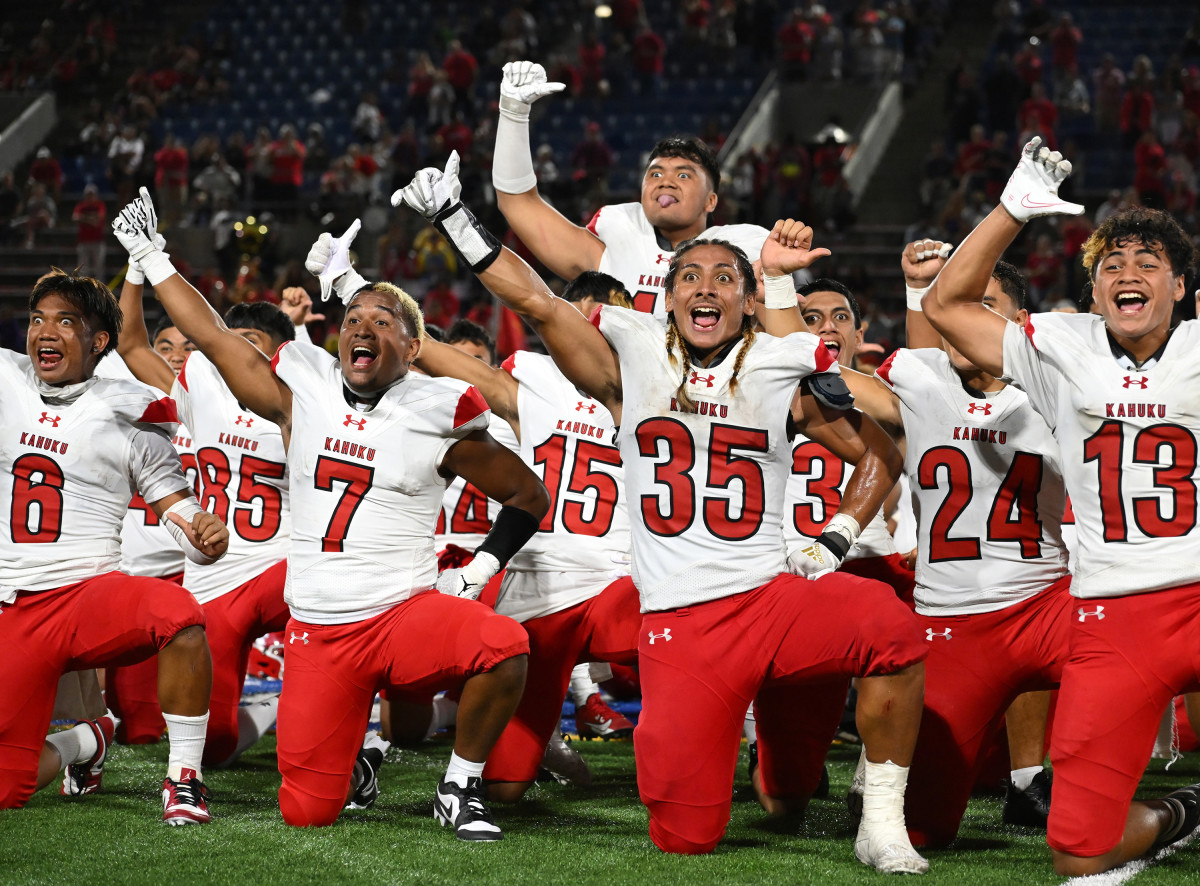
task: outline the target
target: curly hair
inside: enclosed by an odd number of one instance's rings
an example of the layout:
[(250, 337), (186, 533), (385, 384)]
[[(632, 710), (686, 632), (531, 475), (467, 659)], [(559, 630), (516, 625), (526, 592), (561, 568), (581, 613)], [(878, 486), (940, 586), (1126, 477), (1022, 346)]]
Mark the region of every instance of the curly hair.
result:
[(1101, 258), (1113, 249), (1123, 248), (1131, 243), (1139, 243), (1153, 251), (1162, 251), (1176, 276), (1186, 274), (1196, 261), (1195, 248), (1186, 232), (1172, 216), (1163, 211), (1136, 206), (1112, 215), (1095, 230), (1084, 244), (1082, 258), (1084, 266), (1094, 281), (1098, 272)]

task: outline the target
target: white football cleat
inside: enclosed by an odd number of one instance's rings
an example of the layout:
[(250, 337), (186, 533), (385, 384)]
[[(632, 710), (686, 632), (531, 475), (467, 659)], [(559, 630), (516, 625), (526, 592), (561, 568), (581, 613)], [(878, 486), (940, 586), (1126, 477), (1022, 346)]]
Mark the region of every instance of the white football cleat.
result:
[(855, 844), (855, 856), (862, 863), (884, 873), (899, 873), (922, 874), (928, 872), (929, 864), (912, 846), (902, 822), (871, 826), (860, 824)]

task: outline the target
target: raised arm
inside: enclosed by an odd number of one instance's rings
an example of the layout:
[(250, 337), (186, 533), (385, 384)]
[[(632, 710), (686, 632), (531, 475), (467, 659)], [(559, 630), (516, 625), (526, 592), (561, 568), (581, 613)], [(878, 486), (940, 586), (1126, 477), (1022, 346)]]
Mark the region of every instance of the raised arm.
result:
[(998, 377), (1003, 376), (1003, 340), (1007, 322), (1005, 318), (984, 306), (982, 299), (995, 264), (1026, 223), (1033, 218), (1053, 214), (1081, 214), (1085, 207), (1063, 201), (1058, 197), (1058, 188), (1070, 173), (1072, 164), (1042, 146), (1040, 137), (1035, 137), (1023, 149), (1019, 163), (1003, 193), (1000, 205), (985, 218), (956, 250), (922, 301), (923, 310), (928, 320), (945, 339), (980, 369)]
[(394, 207), (404, 203), (430, 219), (489, 290), (528, 322), (544, 343), (555, 362), (572, 383), (603, 404), (617, 417), (621, 399), (620, 368), (615, 354), (604, 337), (573, 305), (553, 294), (542, 279), (517, 255), (505, 248), (481, 226), (459, 199), (461, 188), (457, 175), (458, 155), (452, 153), (445, 170), (425, 169), (419, 171), (412, 183), (391, 196)]
[(538, 192), (530, 148), (529, 123), (531, 105), (540, 98), (562, 90), (565, 84), (548, 82), (542, 65), (526, 61), (517, 61), (504, 65), (492, 173), (499, 208), (518, 237), (552, 272), (570, 281), (584, 271), (598, 268), (605, 245), (588, 230), (571, 222), (545, 201)]
[(899, 442), (905, 435), (899, 399), (893, 391), (877, 377), (859, 372), (847, 367), (841, 367), (841, 374), (848, 386), (854, 398), (854, 406), (872, 419), (895, 441)]
[(118, 239), (130, 254), (131, 261), (139, 261), (147, 277), (177, 328), (212, 361), (238, 400), (255, 413), (280, 425), (286, 437), (290, 433), (291, 391), (272, 371), (269, 358), (243, 337), (230, 331), (209, 303), (174, 269), (169, 256), (151, 241), (157, 220), (148, 192), (143, 188), (140, 197), (127, 206), (112, 224)]
[(906, 319), (906, 346), (910, 349), (932, 348), (939, 349), (943, 346), (941, 336), (924, 315), (921, 308), (921, 300), (945, 264), (946, 259), (953, 247), (950, 243), (928, 239), (908, 243), (902, 252), (901, 267), (905, 280), (907, 304)]
[(756, 313), (767, 334), (781, 337), (800, 331), (808, 331), (799, 306), (791, 273), (806, 268), (818, 259), (832, 254), (827, 248), (812, 249), (813, 229), (799, 220), (781, 219), (776, 222), (762, 248), (760, 259), (763, 275), (763, 308)]
[(483, 361), (456, 348), (426, 337), (423, 341), (415, 364), (418, 369), (432, 376), (448, 376), (472, 384), (480, 391), (492, 412), (509, 423), (519, 439), (520, 435), (517, 402), (519, 384), (507, 371), (488, 365)]
[(136, 379), (169, 394), (174, 384), (175, 375), (165, 360), (154, 350), (146, 329), (142, 303), (144, 287), (142, 273), (131, 264), (120, 293), (120, 306), (123, 317), (122, 328), (118, 340), (118, 353)]

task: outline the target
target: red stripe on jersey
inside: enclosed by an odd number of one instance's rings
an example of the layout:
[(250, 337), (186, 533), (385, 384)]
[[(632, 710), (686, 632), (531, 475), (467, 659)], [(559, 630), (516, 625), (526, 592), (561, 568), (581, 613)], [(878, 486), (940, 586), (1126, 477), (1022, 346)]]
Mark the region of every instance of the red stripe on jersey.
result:
[(190, 359), (190, 354), (186, 358), (177, 377), (180, 384), (185, 391), (189, 390), (186, 375), (186, 371), (188, 359)]
[(604, 207), (601, 207), (594, 215), (587, 225), (587, 230), (598, 237), (597, 227), (600, 216), (603, 211)]
[(168, 397), (164, 397), (149, 403), (138, 422), (150, 424), (179, 424), (180, 420), (178, 416), (176, 404), (174, 400)]
[(890, 374), (895, 356), (896, 352), (892, 352), (877, 369), (875, 374), (890, 387), (894, 387), (890, 378)]
[(289, 342), (286, 341), (281, 343), (279, 347), (271, 359), (270, 363), (272, 371), (277, 375), (278, 375), (277, 367), (280, 356), (283, 349)]
[(1069, 495), (1066, 500), (1064, 515), (1062, 519), (1062, 524), (1074, 524), (1076, 521), (1071, 501)]
[(597, 305), (593, 310), (588, 320), (598, 329), (600, 328), (601, 312), (604, 305)]
[(501, 363), (501, 368), (512, 376), (515, 366), (516, 353), (514, 352)]
[(483, 397), (476, 387), (470, 386), (461, 396), (458, 402), (452, 427), (457, 428), (479, 416), (489, 408)]
[(828, 371), (832, 365), (836, 364), (836, 359), (822, 341), (819, 344), (814, 353), (814, 359), (816, 363), (816, 367), (813, 373), (819, 373)]
[(1037, 351), (1038, 349), (1036, 343), (1033, 338), (1034, 330), (1032, 322), (1032, 317), (1029, 317), (1026, 322), (1023, 328), (1026, 335)]

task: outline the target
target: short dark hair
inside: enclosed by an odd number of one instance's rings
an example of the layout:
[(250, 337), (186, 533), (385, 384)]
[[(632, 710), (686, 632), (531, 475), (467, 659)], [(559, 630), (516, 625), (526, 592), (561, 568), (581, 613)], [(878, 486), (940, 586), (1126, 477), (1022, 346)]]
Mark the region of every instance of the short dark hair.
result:
[(855, 329), (861, 328), (862, 322), (862, 315), (861, 308), (851, 291), (845, 284), (831, 278), (819, 278), (799, 288), (798, 294), (805, 297), (817, 292), (834, 292), (844, 296), (851, 310), (854, 321)]
[(621, 293), (627, 301), (630, 295), (622, 282), (609, 274), (593, 270), (589, 270), (581, 273), (564, 288), (562, 298), (570, 302), (578, 302), (590, 297), (598, 303), (603, 304), (610, 304), (614, 293)]
[(1105, 220), (1091, 235), (1083, 247), (1083, 264), (1094, 281), (1101, 258), (1112, 249), (1121, 248), (1132, 242), (1138, 242), (1151, 249), (1163, 251), (1175, 275), (1186, 275), (1195, 263), (1195, 248), (1186, 232), (1170, 214), (1159, 210), (1136, 206), (1116, 213)]
[(991, 277), (996, 280), (1015, 305), (1017, 310), (1027, 310), (1029, 305), (1029, 287), (1026, 278), (1015, 266), (1003, 260), (998, 260), (994, 266)]
[(465, 318), (458, 318), (450, 327), (445, 336), (445, 343), (451, 345), (458, 342), (465, 342), (482, 346), (486, 348), (490, 356), (490, 363), (495, 363), (495, 340), (482, 325)]
[(427, 322), (424, 326), (424, 332), (426, 337), (437, 342), (444, 342), (446, 334), (444, 330), (438, 325)]
[(709, 177), (714, 193), (719, 190), (721, 175), (717, 159), (710, 147), (701, 139), (693, 135), (673, 135), (657, 141), (650, 151), (650, 162), (657, 158), (670, 158), (674, 157), (687, 159), (697, 163), (703, 167)]
[(227, 327), (231, 329), (239, 328), (256, 329), (266, 334), (277, 344), (295, 339), (295, 326), (291, 319), (277, 306), (268, 302), (243, 302), (232, 306), (226, 312), (223, 319)]
[(162, 333), (168, 329), (175, 327), (175, 324), (168, 314), (163, 314), (158, 320), (155, 325), (150, 336), (150, 340), (152, 345)]
[(723, 247), (732, 253), (743, 281), (743, 295), (753, 297), (757, 290), (757, 280), (753, 265), (743, 250), (731, 242), (714, 238), (695, 238), (679, 244), (671, 260), (663, 284), (665, 292), (673, 292), (682, 258), (690, 251), (701, 246), (712, 245)]
[(109, 339), (105, 347), (99, 353), (99, 359), (116, 348), (123, 319), (117, 298), (100, 280), (92, 277), (63, 272), (56, 268), (37, 282), (30, 294), (28, 307), (31, 314), (42, 300), (52, 294), (58, 293), (77, 309), (94, 331), (103, 331), (109, 333)]

